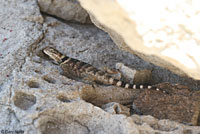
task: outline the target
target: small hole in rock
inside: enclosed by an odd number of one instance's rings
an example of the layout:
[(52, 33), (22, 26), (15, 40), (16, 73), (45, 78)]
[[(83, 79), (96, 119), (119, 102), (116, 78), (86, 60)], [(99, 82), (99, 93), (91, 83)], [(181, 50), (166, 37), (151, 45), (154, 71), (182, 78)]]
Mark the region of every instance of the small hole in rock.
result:
[(32, 81), (32, 80), (28, 82), (27, 85), (31, 88), (39, 88), (39, 83), (35, 82), (37, 81)]
[(42, 74), (43, 73), (39, 70), (34, 70), (34, 72), (38, 74)]
[(14, 105), (18, 107), (23, 110), (26, 110), (32, 106), (36, 103), (36, 97), (33, 95), (27, 94), (23, 92), (16, 92), (14, 98), (13, 96)]
[(155, 134), (162, 134), (159, 132), (155, 132)]
[(58, 99), (63, 102), (71, 102), (73, 100), (68, 99), (66, 96), (60, 95), (56, 97), (58, 98), (56, 99)]
[(42, 124), (43, 127), (41, 131), (42, 133), (43, 134), (59, 134), (63, 133), (62, 129), (62, 125), (63, 126), (65, 125), (59, 122), (53, 121), (48, 121), (44, 124)]
[(58, 113), (54, 113), (53, 115), (57, 116), (50, 119), (48, 118), (44, 118), (43, 120), (39, 120), (41, 121), (39, 126), (39, 130), (41, 134), (89, 134), (90, 132), (88, 128), (80, 123), (79, 122), (78, 118), (76, 122), (76, 117), (70, 116), (66, 116), (65, 118), (58, 116), (57, 117)]
[(49, 83), (55, 84), (53, 83), (57, 82), (52, 78), (48, 76), (43, 76), (43, 79)]

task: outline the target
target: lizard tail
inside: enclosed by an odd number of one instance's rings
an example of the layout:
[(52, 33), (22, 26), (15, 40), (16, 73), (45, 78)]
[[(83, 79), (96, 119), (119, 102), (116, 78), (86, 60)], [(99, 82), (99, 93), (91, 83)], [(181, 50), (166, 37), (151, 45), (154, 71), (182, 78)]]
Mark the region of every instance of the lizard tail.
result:
[(110, 77), (108, 81), (110, 85), (113, 85), (119, 87), (130, 89), (148, 89), (159, 90), (159, 88), (155, 87), (156, 86), (144, 85), (130, 84), (127, 83), (123, 81), (115, 79), (111, 77)]

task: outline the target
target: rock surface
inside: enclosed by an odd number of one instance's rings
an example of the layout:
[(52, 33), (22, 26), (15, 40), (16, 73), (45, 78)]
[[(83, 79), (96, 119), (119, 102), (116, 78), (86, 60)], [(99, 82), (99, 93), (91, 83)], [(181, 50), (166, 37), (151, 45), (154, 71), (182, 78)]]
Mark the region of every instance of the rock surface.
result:
[(111, 0), (79, 0), (81, 4), (90, 14), (93, 23), (100, 28), (109, 33), (109, 34), (117, 45), (124, 50), (130, 52), (139, 56), (145, 60), (160, 66), (168, 69), (180, 75), (185, 76), (186, 74), (193, 78), (200, 80), (200, 45), (199, 36), (200, 30), (199, 24), (200, 18), (199, 11), (200, 7), (199, 6), (200, 4), (198, 0), (183, 0), (185, 1), (176, 0), (171, 4), (172, 1), (158, 0), (154, 0), (148, 1), (144, 0), (140, 1), (134, 0), (119, 0), (115, 1)]
[(144, 133), (155, 134), (153, 133), (158, 134), (195, 134), (193, 133), (199, 134), (199, 127), (194, 127), (196, 126), (190, 127), (192, 126), (186, 126), (182, 124), (177, 123), (172, 121), (166, 120), (159, 120), (150, 116), (142, 116), (135, 115), (131, 116), (134, 121), (134, 123), (138, 125), (139, 131), (140, 134), (146, 134)]
[(163, 83), (156, 86), (161, 89), (162, 89), (168, 93), (165, 93), (152, 90), (144, 90), (146, 91), (140, 93), (137, 98), (133, 101), (134, 105), (135, 106), (145, 115), (151, 115), (159, 119), (169, 119), (177, 121), (186, 124), (193, 125), (197, 125), (199, 124), (198, 120), (200, 115), (200, 92), (193, 92), (189, 91), (187, 87), (184, 87), (179, 85), (173, 86), (168, 83)]
[[(158, 120), (150, 116), (142, 116), (134, 115), (129, 117), (119, 114), (110, 114), (99, 107), (110, 102), (115, 102), (124, 105), (131, 104), (135, 98), (139, 95), (140, 90), (129, 90), (112, 86), (94, 85), (90, 85), (77, 81), (69, 79), (61, 74), (61, 69), (43, 56), (40, 50), (48, 45), (56, 47), (60, 51), (67, 55), (89, 63), (99, 68), (106, 66), (112, 68), (116, 63), (121, 62), (130, 66), (145, 68), (158, 68), (130, 54), (120, 51), (111, 40), (107, 34), (100, 30), (92, 26), (87, 26), (63, 23), (53, 18), (41, 16), (37, 2), (33, 0), (29, 1), (20, 0), (16, 1), (1, 0), (0, 3), (0, 39), (1, 43), (0, 48), (0, 102), (0, 131), (3, 133), (23, 133), (33, 134), (37, 133), (41, 134), (50, 133), (77, 133), (118, 134), (118, 133), (125, 134), (159, 133), (168, 134), (172, 133), (183, 134), (190, 133), (195, 134), (199, 134), (200, 130), (200, 126), (189, 126), (166, 120)], [(167, 78), (170, 81), (176, 81), (188, 83), (191, 87), (197, 87), (196, 82), (186, 78), (182, 78), (161, 69), (163, 73), (159, 77)], [(151, 74), (155, 77), (155, 71)]]
[(61, 18), (67, 21), (72, 21), (82, 23), (90, 23), (90, 19), (88, 13), (82, 8), (77, 0), (54, 0), (56, 1), (48, 0), (38, 0), (38, 3), (42, 12)]
[(111, 102), (111, 103), (106, 104), (101, 107), (102, 109), (109, 113), (114, 114), (123, 114), (129, 116), (130, 116), (130, 109), (120, 104), (115, 102)]
[(136, 69), (130, 68), (122, 63), (117, 63), (116, 65), (116, 69), (118, 69), (121, 73), (123, 77), (123, 80), (124, 78), (126, 82), (127, 81), (133, 84), (133, 83), (136, 84), (140, 85), (141, 83), (141, 85), (150, 83), (150, 81), (152, 77), (152, 71), (150, 70), (144, 69), (142, 70), (138, 70), (135, 68)]

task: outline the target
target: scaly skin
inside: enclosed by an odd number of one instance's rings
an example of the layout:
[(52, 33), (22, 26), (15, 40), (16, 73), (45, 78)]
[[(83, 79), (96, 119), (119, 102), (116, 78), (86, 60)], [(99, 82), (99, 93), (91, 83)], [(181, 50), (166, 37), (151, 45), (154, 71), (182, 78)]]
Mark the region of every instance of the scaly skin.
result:
[(65, 56), (62, 54), (57, 50), (51, 47), (45, 47), (47, 48), (43, 49), (43, 53), (50, 57), (52, 59), (57, 63), (58, 63), (63, 71), (63, 74), (68, 77), (76, 80), (78, 79), (84, 82), (91, 83), (96, 83), (106, 85), (111, 85), (124, 88), (135, 89), (144, 89), (148, 88), (149, 89), (160, 90), (154, 86), (140, 85), (129, 84), (122, 81), (114, 78), (107, 73), (98, 69), (87, 63)]

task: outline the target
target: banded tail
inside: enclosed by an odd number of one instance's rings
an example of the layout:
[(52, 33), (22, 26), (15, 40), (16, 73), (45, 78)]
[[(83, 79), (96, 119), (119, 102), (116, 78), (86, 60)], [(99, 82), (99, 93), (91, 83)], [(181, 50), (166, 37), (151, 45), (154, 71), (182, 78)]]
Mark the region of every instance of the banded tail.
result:
[(108, 82), (111, 86), (112, 85), (119, 87), (130, 89), (151, 89), (159, 91), (160, 89), (154, 86), (147, 85), (143, 85), (129, 84), (123, 81), (115, 79), (111, 77), (109, 79), (108, 77)]
[[(160, 90), (160, 89), (154, 86), (142, 85), (129, 84), (119, 80), (113, 78), (112, 76), (106, 75), (106, 73), (101, 71), (97, 69), (91, 65), (84, 62), (82, 62), (78, 60), (68, 57), (64, 55), (55, 49), (51, 47), (45, 47), (47, 48), (43, 49), (43, 52), (60, 65), (65, 64), (69, 64), (74, 67), (72, 68), (75, 69), (76, 69), (80, 71), (80, 72), (84, 72), (84, 69), (87, 72), (93, 72), (91, 73), (97, 77), (99, 76), (98, 80), (97, 78), (96, 80), (97, 84), (99, 81), (99, 83), (103, 82), (103, 84), (113, 85), (114, 86), (130, 89), (147, 89)], [(105, 77), (100, 77), (102, 76), (107, 76)], [(165, 92), (164, 90), (163, 92)]]

